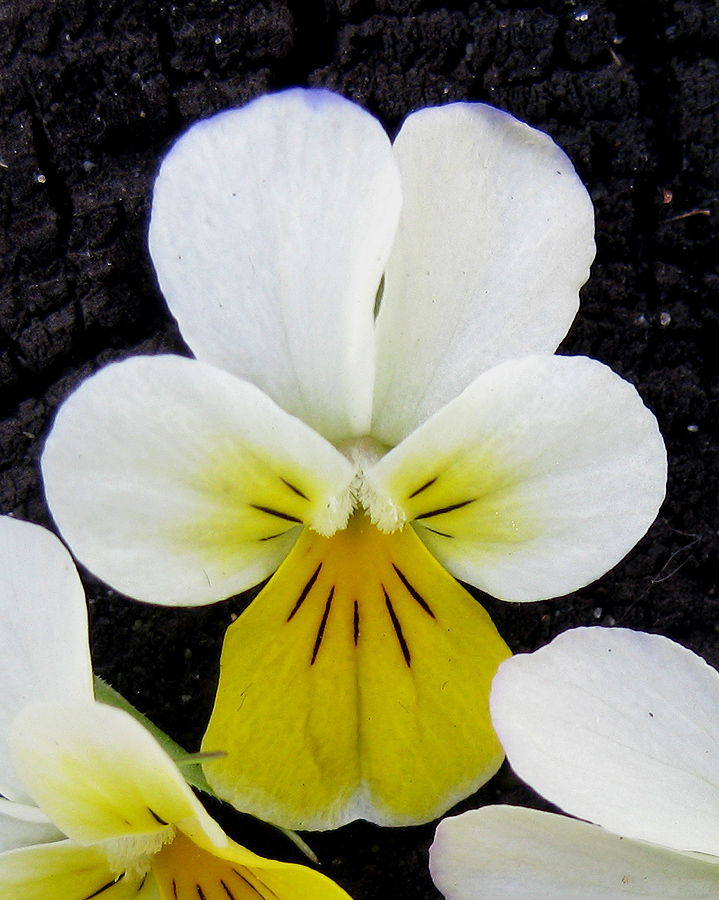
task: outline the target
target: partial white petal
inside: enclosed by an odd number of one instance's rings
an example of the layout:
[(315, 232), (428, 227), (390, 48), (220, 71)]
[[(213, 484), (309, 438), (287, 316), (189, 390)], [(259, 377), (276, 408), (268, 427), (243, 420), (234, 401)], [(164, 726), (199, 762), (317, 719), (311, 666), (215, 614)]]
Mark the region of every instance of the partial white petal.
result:
[(621, 560), (652, 524), (665, 493), (666, 451), (654, 416), (643, 404), (635, 388), (599, 362), (586, 358), (543, 355), (507, 362), (481, 375), (471, 386), (383, 458), (366, 476), (371, 486), (405, 512), (426, 545), (454, 576), (505, 600), (530, 601), (562, 595), (592, 582)]
[(86, 606), (84, 591), (69, 553), (54, 534), (39, 526), (2, 515), (0, 519), (0, 689), (0, 793), (11, 800), (28, 799), (12, 768), (7, 742), (9, 729), (16, 714), (27, 704), (38, 699), (65, 698), (71, 700), (90, 700), (93, 695)]
[(586, 281), (594, 254), (594, 224), (592, 204), (569, 159), (550, 138), (496, 109), (482, 104), (458, 103), (419, 111), (407, 119), (394, 144), (402, 173), (404, 201), (398, 234), (387, 269), (383, 301), (377, 324), (378, 367), (373, 434), (392, 446), (473, 381), (481, 372), (506, 360), (538, 352), (555, 351), (577, 312), (579, 287)]
[(516, 773), (546, 798), (571, 814), (593, 821), (616, 833), (683, 850), (719, 855), (719, 674), (696, 655), (663, 637), (623, 629), (594, 627), (569, 630), (535, 653), (516, 657), (501, 666), (493, 684), (491, 703), (494, 724)]
[(713, 900), (719, 892), (719, 861), (688, 856), (646, 843), (624, 839), (593, 825), (549, 813), (511, 806), (491, 806), (446, 819), (440, 823), (430, 854), (430, 869), (436, 885), (448, 900), (608, 900)]
[(378, 122), (356, 105), (326, 91), (296, 89), (261, 98), (243, 108), (224, 112), (194, 126), (176, 143), (164, 161), (155, 186), (150, 233), (150, 249), (160, 286), (188, 344), (197, 356), (256, 384), (286, 409), (334, 441), (369, 430), (374, 372), (374, 301), (396, 229), (401, 202), (400, 177), (388, 137)]
[(116, 708), (93, 702), (84, 704), (39, 703), (27, 708), (16, 719), (11, 735), (11, 745), (16, 768), (34, 801), (65, 834), (79, 842), (88, 843), (164, 833), (168, 825), (178, 827), (199, 843), (209, 847), (226, 845), (227, 838), (216, 823), (209, 817), (185, 781), (177, 767), (147, 730), (129, 714)]
[(283, 411), (259, 389), (207, 364), (175, 356), (138, 357), (110, 366), (88, 379), (61, 407), (43, 453), (42, 465), (48, 502), (62, 534), (83, 564), (118, 590), (139, 599), (171, 606), (215, 602), (253, 586), (271, 574), (289, 551), (304, 524), (317, 527), (335, 517), (334, 528), (345, 522), (348, 512), (342, 504), (354, 470), (346, 458), (308, 426)]
[(62, 833), (53, 825), (45, 814), (37, 807), (15, 802), (0, 798), (0, 853), (13, 849), (56, 841), (63, 837)]

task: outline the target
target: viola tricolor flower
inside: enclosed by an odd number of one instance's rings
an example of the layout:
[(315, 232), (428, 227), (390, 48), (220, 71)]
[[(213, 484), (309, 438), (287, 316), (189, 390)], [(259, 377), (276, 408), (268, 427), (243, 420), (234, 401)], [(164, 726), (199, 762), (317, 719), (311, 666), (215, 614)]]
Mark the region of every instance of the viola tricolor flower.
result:
[(572, 900), (581, 896), (582, 900), (709, 900), (719, 895), (719, 674), (701, 658), (667, 638), (623, 629), (594, 627), (569, 630), (535, 653), (516, 656), (501, 665), (492, 689), (492, 716), (510, 762), (519, 776), (551, 802), (582, 821), (532, 809), (491, 805), (442, 821), (430, 855), (433, 878), (447, 900)]
[(5, 900), (300, 900), (349, 900), (348, 895), (329, 879), (307, 867), (264, 859), (231, 841), (198, 801), (174, 763), (147, 730), (127, 712), (94, 701), (84, 593), (70, 556), (54, 535), (35, 525), (0, 516), (0, 705), (0, 896)]
[(324, 90), (294, 89), (202, 121), (180, 138), (162, 164), (153, 197), (149, 247), (161, 288), (195, 359), (169, 355), (128, 359), (90, 377), (61, 407), (43, 456), (47, 497), (60, 530), (82, 563), (115, 588), (143, 601), (172, 605), (212, 603), (272, 578), (227, 633), (216, 702), (203, 747), (228, 753), (204, 767), (214, 790), (238, 807), (288, 828), (323, 829), (361, 818), (390, 826), (428, 821), (488, 780), (504, 755), (491, 728), (488, 705), (491, 678), (509, 652), (487, 615), (456, 578), (506, 600), (529, 601), (565, 594), (599, 577), (624, 556), (650, 525), (663, 498), (666, 460), (656, 422), (632, 386), (595, 360), (552, 355), (572, 322), (594, 252), (592, 205), (568, 158), (547, 136), (484, 104), (459, 103), (413, 113), (392, 144), (380, 124), (360, 107)]

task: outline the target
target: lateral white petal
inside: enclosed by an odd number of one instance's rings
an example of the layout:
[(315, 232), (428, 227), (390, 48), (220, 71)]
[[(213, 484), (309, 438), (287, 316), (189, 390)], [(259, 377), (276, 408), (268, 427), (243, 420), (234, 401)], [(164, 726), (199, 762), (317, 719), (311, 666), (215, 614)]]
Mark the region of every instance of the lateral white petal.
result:
[(65, 834), (83, 844), (160, 833), (175, 825), (204, 846), (225, 847), (227, 838), (217, 824), (210, 818), (189, 787), (175, 764), (145, 728), (129, 714), (116, 708), (93, 702), (84, 704), (36, 703), (24, 710), (15, 721), (11, 736), (11, 745), (16, 768), (34, 801)]
[(303, 524), (317, 526), (333, 515), (342, 517), (342, 498), (354, 474), (349, 461), (315, 431), (285, 412), (255, 386), (199, 361), (174, 356), (135, 357), (105, 368), (83, 383), (60, 409), (43, 454), (42, 465), (48, 502), (60, 530), (82, 563), (115, 588), (140, 600), (169, 605), (192, 605), (218, 601), (255, 585), (274, 571), (295, 542)]
[(505, 600), (532, 601), (562, 595), (592, 582), (621, 560), (651, 525), (665, 494), (666, 453), (656, 420), (643, 404), (635, 388), (599, 362), (587, 358), (541, 355), (503, 363), (480, 376), (470, 387), (386, 455), (367, 475), (368, 483), (404, 512), (428, 547), (453, 575)]
[(693, 857), (646, 843), (621, 838), (593, 825), (545, 812), (510, 806), (488, 806), (440, 822), (430, 854), (430, 868), (434, 882), (448, 900), (618, 900), (625, 897), (634, 900), (713, 900), (719, 891), (719, 865), (710, 859)]
[(6, 516), (0, 516), (0, 686), (0, 793), (12, 800), (28, 799), (13, 770), (7, 741), (10, 727), (15, 716), (25, 705), (39, 699), (64, 698), (72, 700), (90, 700), (93, 695), (85, 594), (70, 555), (57, 537), (42, 527)]
[(37, 807), (15, 802), (0, 798), (0, 853), (13, 849), (56, 841), (62, 839), (63, 835), (50, 821), (46, 815)]
[(459, 103), (417, 111), (406, 120), (394, 144), (402, 173), (404, 202), (398, 232), (386, 272), (384, 295), (377, 323), (378, 365), (373, 434), (392, 446), (471, 383), (481, 372), (506, 360), (537, 352), (554, 352), (577, 312), (579, 287), (587, 280), (595, 249), (593, 206), (568, 157), (548, 136), (492, 107), (477, 103)]
[(150, 232), (150, 250), (161, 288), (186, 340), (196, 356), (255, 383), (286, 409), (334, 441), (368, 432), (374, 375), (374, 302), (396, 229), (401, 202), (400, 177), (388, 137), (377, 121), (355, 104), (324, 90), (295, 89), (260, 98), (240, 109), (226, 111), (194, 126), (178, 140), (163, 162), (155, 187)]
[(494, 723), (514, 770), (533, 788), (566, 811), (627, 837), (650, 841), (680, 850), (719, 855), (719, 674), (696, 655), (664, 637), (615, 628), (594, 627), (569, 630), (535, 653), (517, 656), (501, 666), (493, 684), (491, 706)]

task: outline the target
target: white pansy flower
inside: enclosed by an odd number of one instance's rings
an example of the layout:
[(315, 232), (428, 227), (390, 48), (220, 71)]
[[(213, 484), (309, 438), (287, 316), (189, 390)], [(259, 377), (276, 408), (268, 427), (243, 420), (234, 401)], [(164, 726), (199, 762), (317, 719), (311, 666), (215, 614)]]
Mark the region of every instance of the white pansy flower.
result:
[(176, 766), (152, 735), (129, 713), (94, 701), (84, 593), (70, 556), (54, 535), (35, 525), (0, 516), (0, 757), (0, 899), (14, 900), (260, 900), (348, 900), (346, 893), (324, 876), (306, 867), (263, 859), (230, 840), (200, 804)]
[(594, 627), (569, 630), (535, 653), (514, 657), (501, 665), (492, 689), (492, 717), (510, 762), (520, 777), (562, 810), (585, 821), (513, 806), (488, 806), (441, 822), (431, 853), (431, 868), (435, 882), (448, 900), (597, 900), (712, 900), (719, 895), (719, 674), (695, 654), (664, 637), (622, 629)]
[(62, 534), (84, 565), (117, 589), (143, 601), (172, 605), (212, 603), (273, 578), (227, 633), (217, 700), (203, 747), (228, 753), (205, 767), (216, 792), (239, 807), (289, 828), (328, 828), (362, 817), (381, 824), (411, 824), (435, 817), (490, 778), (503, 758), (489, 719), (488, 689), (499, 662), (510, 653), (486, 614), (455, 577), (506, 600), (531, 601), (568, 593), (600, 576), (623, 557), (651, 524), (663, 497), (667, 461), (656, 423), (633, 387), (595, 360), (552, 356), (571, 323), (594, 252), (592, 203), (564, 153), (545, 135), (484, 104), (461, 103), (420, 111), (407, 118), (393, 145), (377, 121), (355, 104), (323, 90), (295, 90), (272, 95), (198, 123), (179, 139), (162, 164), (153, 199), (149, 246), (161, 288), (195, 359), (166, 356), (133, 358), (104, 369), (80, 386), (60, 410), (42, 458), (48, 501)]

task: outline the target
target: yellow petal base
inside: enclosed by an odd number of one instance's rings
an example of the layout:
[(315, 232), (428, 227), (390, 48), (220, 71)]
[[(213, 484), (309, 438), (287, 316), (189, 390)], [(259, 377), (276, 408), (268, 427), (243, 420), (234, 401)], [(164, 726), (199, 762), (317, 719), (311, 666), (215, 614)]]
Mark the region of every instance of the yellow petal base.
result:
[(226, 634), (216, 703), (203, 744), (203, 751), (225, 751), (227, 756), (207, 762), (203, 769), (216, 792), (238, 808), (290, 829), (332, 829), (360, 817), (384, 825), (414, 825), (436, 817), (492, 777), (504, 756), (491, 726), (488, 704), (490, 685), (499, 663), (511, 654), (484, 610), (433, 558), (409, 525), (389, 534), (380, 532), (363, 513), (355, 513), (346, 529), (326, 539), (307, 528), (275, 576)]
[(351, 900), (345, 892), (325, 876), (306, 867), (262, 858), (232, 842), (223, 850), (212, 853), (199, 847), (180, 831), (173, 842), (165, 847), (154, 860), (152, 870), (162, 900)]

